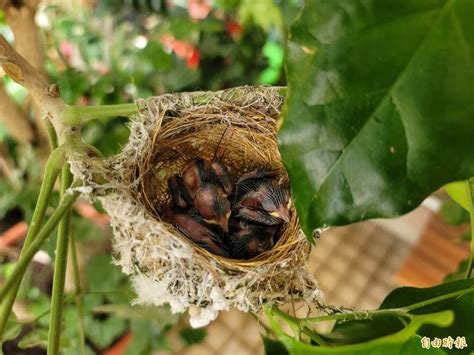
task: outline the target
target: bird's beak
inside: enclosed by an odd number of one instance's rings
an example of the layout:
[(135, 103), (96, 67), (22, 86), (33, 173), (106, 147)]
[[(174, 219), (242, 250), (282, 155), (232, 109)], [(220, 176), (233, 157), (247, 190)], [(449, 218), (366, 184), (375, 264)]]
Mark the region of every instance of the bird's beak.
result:
[(289, 223), (290, 219), (290, 211), (285, 208), (286, 207), (281, 206), (277, 211), (271, 212), (269, 214), (274, 217), (279, 218), (281, 219), (287, 223)]
[(227, 233), (229, 232), (228, 219), (224, 217), (225, 218), (220, 219), (219, 221), (219, 225), (225, 233)]

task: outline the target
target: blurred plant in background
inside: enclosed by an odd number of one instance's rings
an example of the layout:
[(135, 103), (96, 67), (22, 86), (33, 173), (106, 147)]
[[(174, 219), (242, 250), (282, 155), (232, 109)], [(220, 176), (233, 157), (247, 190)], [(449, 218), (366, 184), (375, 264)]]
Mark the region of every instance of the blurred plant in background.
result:
[[(65, 4), (61, 1), (44, 1), (36, 11), (37, 34), (42, 38), (44, 51), (43, 70), (60, 88), (61, 96), (67, 104), (86, 104), (97, 105), (123, 103), (163, 93), (190, 90), (214, 90), (248, 84), (285, 85), (283, 62), (285, 26), (295, 18), (302, 5), (301, 0), (172, 0), (107, 0), (91, 2), (76, 0)], [(80, 288), (75, 289), (72, 270), (68, 270), (65, 322), (66, 326), (61, 345), (66, 354), (95, 353), (110, 348), (114, 344), (127, 348), (127, 354), (148, 354), (154, 350), (168, 348), (166, 334), (177, 324), (183, 347), (201, 341), (205, 335), (203, 330), (190, 330), (165, 308), (129, 307), (133, 295), (130, 285), (117, 267), (112, 264), (109, 246), (111, 234), (104, 223), (104, 217), (82, 201), (73, 217), (73, 229), (77, 245), (79, 269), (81, 276)], [(26, 229), (25, 221), (29, 221), (39, 192), (42, 167), (41, 129), (33, 125), (34, 110), (25, 91), (6, 77), (1, 77), (3, 87), (27, 125), (14, 134), (0, 115), (0, 281), (8, 275), (18, 255)], [(42, 353), (46, 345), (55, 239), (51, 238), (46, 249), (39, 255), (22, 285), (19, 300), (14, 306), (15, 319), (9, 321), (3, 351), (7, 353), (19, 352)], [(106, 155), (115, 154), (128, 139), (128, 131), (123, 119), (119, 118), (91, 123), (84, 128), (84, 137)], [(0, 33), (15, 41), (6, 13), (0, 12)], [(0, 8), (23, 6), (22, 2), (0, 1)], [(77, 297), (83, 302), (84, 314), (76, 308)], [(86, 338), (86, 349), (81, 349), (81, 336)]]

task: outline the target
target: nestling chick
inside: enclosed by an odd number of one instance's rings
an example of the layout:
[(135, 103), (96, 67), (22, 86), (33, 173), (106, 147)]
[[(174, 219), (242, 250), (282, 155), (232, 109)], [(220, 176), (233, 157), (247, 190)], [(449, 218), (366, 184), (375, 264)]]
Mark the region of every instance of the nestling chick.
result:
[(200, 158), (196, 158), (188, 164), (183, 173), (183, 181), (185, 186), (188, 191), (189, 195), (193, 198), (197, 190), (207, 179), (207, 173), (209, 169), (210, 165), (210, 161)]
[(209, 182), (219, 183), (223, 189), (226, 195), (228, 196), (232, 193), (233, 189), (233, 183), (228, 170), (226, 166), (217, 161), (213, 161), (210, 166)]
[(221, 237), (208, 226), (205, 223), (201, 217), (194, 213), (185, 213), (175, 210), (170, 211), (169, 207), (166, 214), (165, 214), (169, 221), (182, 233), (188, 238), (200, 246), (214, 254), (225, 257), (229, 257), (229, 254), (226, 248), (222, 242)]
[(238, 206), (233, 210), (232, 215), (234, 217), (254, 224), (258, 224), (266, 226), (272, 226), (279, 225), (282, 223), (281, 219), (273, 216), (261, 209), (257, 209), (244, 206)]
[(274, 236), (279, 227), (279, 226), (274, 227), (260, 226), (240, 221), (239, 224), (240, 229), (233, 233), (229, 238), (229, 245), (231, 256), (238, 259), (251, 259), (272, 248), (274, 244)]
[(188, 192), (185, 186), (184, 187), (184, 182), (182, 178), (176, 175), (169, 178), (168, 183), (169, 188), (174, 205), (183, 209), (192, 206), (193, 203), (191, 197)]
[(231, 214), (231, 205), (224, 192), (220, 186), (208, 183), (198, 188), (194, 197), (194, 203), (197, 210), (206, 223), (218, 225), (226, 234), (229, 230), (228, 225), (228, 220)]
[(211, 183), (220, 185), (227, 196), (231, 194), (233, 190), (233, 184), (228, 170), (224, 165), (217, 161), (211, 161), (201, 158), (196, 158), (186, 167), (183, 173), (183, 179), (184, 183), (189, 193), (193, 198), (197, 190), (200, 186), (206, 183)]
[[(289, 222), (291, 218), (291, 201), (288, 187), (282, 184), (274, 178), (269, 178), (276, 175), (273, 171), (256, 170), (255, 171), (245, 174), (237, 181), (235, 192), (235, 203), (236, 209), (240, 210), (244, 207), (257, 211), (264, 212), (271, 216), (280, 220), (280, 222)], [(262, 219), (262, 222), (255, 222), (266, 224)], [(247, 208), (243, 212), (248, 213)]]

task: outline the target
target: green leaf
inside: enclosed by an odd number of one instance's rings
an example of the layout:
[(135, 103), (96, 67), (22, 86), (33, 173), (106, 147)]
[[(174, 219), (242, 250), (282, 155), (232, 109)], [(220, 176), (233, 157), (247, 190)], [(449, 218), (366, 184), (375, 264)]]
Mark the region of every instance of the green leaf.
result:
[(439, 212), (442, 217), (444, 222), (450, 225), (458, 225), (466, 223), (470, 221), (470, 216), (468, 212), (459, 204), (452, 200), (447, 200), (443, 202), (443, 203)]
[[(454, 322), (447, 328), (441, 329), (437, 327), (429, 326), (422, 327), (418, 333), (423, 336), (443, 338), (449, 336), (455, 338), (458, 336), (465, 336), (468, 347), (462, 350), (452, 349), (458, 353), (468, 353), (473, 350), (474, 340), (474, 322), (471, 321), (474, 319), (474, 292), (470, 292), (460, 297), (450, 299), (417, 309), (412, 312), (417, 314), (421, 313), (434, 312), (448, 309), (454, 311)], [(384, 300), (380, 308), (384, 309), (401, 307), (419, 302), (424, 301), (450, 293), (465, 290), (471, 290), (474, 286), (474, 279), (469, 279), (445, 283), (434, 287), (428, 288), (400, 287), (391, 292)]]
[(324, 334), (323, 337), (329, 345), (340, 345), (355, 344), (364, 342), (384, 336), (395, 333), (403, 329), (403, 324), (396, 318), (392, 316), (379, 316), (371, 319), (351, 320), (352, 321), (337, 322), (329, 334)]
[(98, 348), (103, 349), (109, 346), (122, 335), (127, 329), (127, 322), (123, 319), (116, 317), (110, 317), (104, 320), (95, 320), (89, 317), (85, 317), (85, 326), (87, 338), (91, 340)]
[(111, 256), (103, 255), (97, 255), (92, 258), (87, 265), (86, 272), (86, 278), (88, 282), (89, 291), (99, 292), (118, 291), (118, 287), (120, 284), (124, 277), (119, 268), (112, 264)]
[[(280, 339), (285, 345), (291, 354), (299, 355), (300, 354), (355, 354), (353, 355), (379, 354), (383, 353), (390, 354), (406, 354), (427, 353), (426, 350), (421, 348), (420, 338), (415, 335), (423, 324), (432, 324), (444, 327), (450, 325), (453, 320), (453, 315), (451, 311), (443, 311), (441, 312), (414, 316), (406, 327), (395, 333), (361, 343), (352, 345), (344, 345), (336, 347), (320, 347), (314, 346), (300, 342), (286, 335), (281, 335)], [(443, 353), (443, 351), (432, 351), (431, 353)]]
[[(471, 288), (474, 287), (474, 280), (461, 280), (455, 282), (447, 283), (428, 288), (402, 287), (398, 288), (389, 293), (381, 304), (380, 309), (386, 309), (404, 307), (416, 303), (424, 301), (451, 293), (465, 290), (472, 291)], [(440, 306), (447, 304), (442, 302), (429, 306), (429, 311), (438, 310)], [(427, 308), (419, 308), (415, 313), (425, 312)], [(446, 301), (448, 305), (453, 302), (453, 299), (449, 299)], [(465, 297), (474, 294), (474, 292), (469, 292)]]
[[(44, 328), (37, 328), (32, 330), (19, 341), (18, 346), (19, 348), (24, 349), (36, 347), (40, 347), (46, 349), (48, 344), (48, 330)], [(70, 342), (68, 337), (63, 334), (60, 339), (60, 347), (63, 348), (68, 347)]]
[[(403, 324), (398, 318), (391, 316), (378, 316), (372, 319), (368, 319), (345, 321), (341, 321), (337, 322), (329, 334), (324, 335), (325, 340), (332, 345), (348, 344), (352, 344), (366, 341), (397, 332), (403, 328)], [(468, 289), (474, 284), (474, 281), (466, 281), (428, 288), (422, 288), (404, 287), (396, 289), (389, 294), (381, 304), (380, 309), (399, 308), (404, 307), (419, 302), (424, 301), (450, 293)], [(433, 305), (429, 307), (421, 308), (412, 313), (429, 313), (448, 309), (452, 309), (451, 304), (455, 301), (469, 302), (470, 294), (468, 294), (456, 299), (454, 298)], [(463, 327), (463, 319), (455, 313), (455, 320), (452, 326)], [(450, 335), (455, 335), (443, 329), (444, 337)], [(428, 336), (431, 334), (422, 334)]]
[(315, 228), (327, 225), (341, 225), (370, 218), (398, 216), (412, 210), (430, 193), (450, 181), (462, 180), (474, 175), (474, 145), (472, 141), (474, 107), (472, 100), (474, 89), (474, 27), (471, 15), (474, 11), (474, 2), (470, 0), (353, 0), (308, 0), (301, 17), (292, 27), (287, 52), (288, 97), (283, 126), (279, 134), (281, 153), (292, 182), (292, 192), (302, 227), (308, 236)]
[(188, 327), (181, 330), (180, 330), (179, 334), (181, 339), (186, 346), (189, 346), (200, 343), (204, 340), (207, 334), (206, 330), (204, 328), (200, 328), (194, 329), (190, 327)]
[(7, 321), (5, 328), (5, 330), (3, 336), (2, 341), (5, 341), (14, 339), (20, 335), (23, 325), (24, 324), (19, 323), (15, 318), (13, 314)]
[(151, 323), (141, 320), (131, 322), (132, 341), (128, 346), (126, 350), (126, 355), (144, 355), (150, 353), (150, 350), (152, 333), (150, 329)]
[(242, 0), (238, 10), (238, 16), (241, 23), (253, 23), (267, 32), (274, 28), (278, 31), (283, 32), (283, 18), (280, 10), (273, 0), (261, 0), (257, 1), (251, 0)]
[(457, 182), (450, 183), (444, 186), (445, 191), (449, 194), (450, 197), (467, 211), (470, 212), (470, 202), (469, 185), (468, 181), (459, 181)]
[(265, 354), (268, 355), (288, 355), (288, 352), (285, 347), (281, 342), (262, 335), (263, 342), (264, 344)]
[[(469, 262), (469, 259), (466, 259), (459, 264), (458, 269), (454, 272), (449, 274), (444, 278), (443, 282), (446, 283), (450, 282), (464, 279), (466, 277), (466, 273)], [(474, 278), (474, 274), (472, 274), (470, 278)]]
[(18, 346), (23, 349), (34, 347), (40, 347), (46, 349), (48, 344), (48, 330), (46, 329), (35, 329), (30, 332), (26, 335), (19, 341)]
[(113, 314), (123, 318), (132, 319), (139, 319), (151, 321), (158, 321), (162, 324), (174, 324), (179, 320), (180, 316), (176, 314), (172, 314), (167, 307), (149, 306), (133, 306), (126, 304), (105, 304), (93, 308), (94, 313), (98, 313)]

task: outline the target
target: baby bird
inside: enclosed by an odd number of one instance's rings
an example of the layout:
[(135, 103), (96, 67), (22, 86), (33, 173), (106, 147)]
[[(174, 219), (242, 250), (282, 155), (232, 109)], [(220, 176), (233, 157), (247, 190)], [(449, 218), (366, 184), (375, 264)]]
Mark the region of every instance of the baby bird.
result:
[(208, 226), (204, 222), (201, 217), (194, 213), (184, 213), (169, 207), (164, 215), (167, 221), (171, 223), (182, 233), (188, 238), (200, 246), (214, 254), (225, 257), (229, 257), (229, 254), (226, 248), (222, 242), (220, 236), (216, 233)]
[(224, 165), (217, 161), (212, 161), (201, 158), (197, 158), (190, 162), (184, 171), (183, 176), (184, 184), (188, 190), (189, 194), (193, 197), (200, 186), (206, 183), (212, 183), (221, 186), (226, 196), (230, 195), (233, 190), (233, 184), (228, 170)]
[(281, 219), (273, 216), (269, 214), (265, 211), (261, 209), (252, 208), (244, 206), (239, 206), (233, 209), (232, 216), (234, 217), (247, 222), (257, 224), (268, 226), (280, 225), (282, 223)]
[[(270, 227), (252, 224), (243, 221), (239, 221), (237, 230), (229, 236), (228, 241), (231, 256), (238, 259), (251, 259), (272, 248), (274, 244), (274, 237), (279, 228), (279, 226)], [(235, 219), (231, 222), (235, 227)]]
[(181, 177), (177, 175), (171, 176), (168, 181), (168, 184), (172, 199), (173, 203), (178, 207), (183, 209), (192, 206), (193, 203), (191, 197), (188, 192)]
[(224, 192), (220, 186), (208, 183), (206, 183), (199, 187), (195, 194), (194, 201), (195, 207), (206, 223), (218, 225), (226, 234), (229, 231), (228, 222), (231, 212), (231, 205)]
[(257, 223), (269, 225), (273, 225), (273, 219), (265, 217), (265, 214), (276, 219), (281, 223), (288, 223), (291, 218), (291, 201), (288, 187), (282, 184), (272, 176), (276, 176), (273, 171), (255, 170), (242, 176), (236, 184), (234, 201), (236, 209), (242, 218), (251, 220)]

